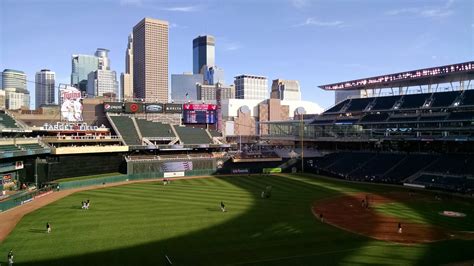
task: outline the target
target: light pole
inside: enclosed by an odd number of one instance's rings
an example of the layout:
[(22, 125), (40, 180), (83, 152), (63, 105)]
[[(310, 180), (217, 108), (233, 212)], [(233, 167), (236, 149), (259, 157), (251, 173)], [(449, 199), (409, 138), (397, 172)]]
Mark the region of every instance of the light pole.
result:
[(301, 171), (303, 174), (304, 170), (304, 145), (303, 141), (304, 137), (304, 127), (303, 116), (302, 114), (300, 115), (301, 119), (300, 127), (301, 129), (301, 161)]

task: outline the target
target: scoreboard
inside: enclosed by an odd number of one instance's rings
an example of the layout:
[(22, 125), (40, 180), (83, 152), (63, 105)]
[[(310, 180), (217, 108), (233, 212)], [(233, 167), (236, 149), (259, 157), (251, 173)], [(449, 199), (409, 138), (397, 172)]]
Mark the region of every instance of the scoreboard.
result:
[(217, 106), (210, 104), (183, 104), (183, 118), (185, 124), (213, 124), (217, 122), (216, 115)]

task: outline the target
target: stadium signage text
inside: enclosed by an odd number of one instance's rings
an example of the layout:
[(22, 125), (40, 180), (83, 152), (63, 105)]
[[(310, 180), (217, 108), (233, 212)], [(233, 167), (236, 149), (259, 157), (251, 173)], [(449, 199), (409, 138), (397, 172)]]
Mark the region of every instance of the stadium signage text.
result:
[(73, 124), (63, 123), (51, 124), (45, 123), (41, 128), (42, 130), (49, 131), (97, 131), (101, 130), (102, 131), (107, 129), (105, 127), (91, 126), (88, 125), (84, 123), (85, 124)]
[(213, 104), (184, 104), (183, 107), (184, 110), (208, 110), (212, 111), (213, 110), (217, 110), (217, 106)]
[(319, 86), (323, 89), (328, 90), (355, 89), (369, 85), (373, 85), (412, 80), (429, 77), (441, 76), (454, 73), (459, 73), (473, 71), (474, 69), (474, 62), (468, 62), (431, 68), (417, 70), (391, 74), (380, 76), (337, 83)]
[(249, 169), (232, 169), (232, 174), (247, 174), (249, 173)]
[(179, 104), (166, 104), (165, 107), (165, 112), (168, 113), (182, 113), (183, 109), (183, 105)]
[(122, 103), (115, 103), (112, 102), (108, 103), (104, 103), (104, 108), (105, 112), (116, 112), (120, 113), (123, 112), (123, 107)]

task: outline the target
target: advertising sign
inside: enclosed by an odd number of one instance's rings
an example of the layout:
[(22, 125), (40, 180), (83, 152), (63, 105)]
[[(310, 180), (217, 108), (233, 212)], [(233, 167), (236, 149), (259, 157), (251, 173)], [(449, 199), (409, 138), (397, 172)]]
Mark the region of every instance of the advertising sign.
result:
[(181, 104), (165, 104), (165, 113), (182, 113), (183, 109), (183, 105)]
[(139, 113), (143, 112), (143, 104), (141, 103), (125, 103), (125, 112), (128, 113)]
[(178, 162), (164, 162), (161, 167), (163, 172), (176, 172), (193, 170), (193, 162), (191, 161), (182, 161)]
[(164, 175), (165, 178), (174, 177), (183, 177), (185, 176), (185, 172), (181, 172), (183, 171), (179, 172), (165, 172)]
[(232, 174), (248, 174), (250, 173), (249, 169), (232, 169)]
[(104, 105), (104, 110), (105, 112), (122, 113), (124, 111), (123, 108), (123, 104), (118, 102), (105, 102)]
[(213, 111), (217, 110), (217, 105), (211, 104), (184, 104), (183, 107), (184, 110), (206, 110)]
[(145, 107), (145, 112), (148, 113), (163, 113), (164, 109), (164, 105), (160, 103), (147, 103)]
[(280, 168), (263, 168), (263, 173), (281, 173), (282, 171), (282, 169)]
[(81, 93), (77, 88), (67, 85), (59, 88), (59, 98), (61, 109), (61, 119), (66, 121), (71, 122), (83, 121), (82, 113), (83, 109), (82, 102), (82, 97)]

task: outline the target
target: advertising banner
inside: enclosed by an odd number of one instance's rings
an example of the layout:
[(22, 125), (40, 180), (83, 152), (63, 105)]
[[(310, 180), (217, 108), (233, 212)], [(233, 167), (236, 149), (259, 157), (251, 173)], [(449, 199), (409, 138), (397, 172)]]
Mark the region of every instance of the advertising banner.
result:
[(181, 172), (183, 171), (179, 172), (165, 172), (164, 175), (165, 178), (174, 177), (183, 177), (185, 176), (185, 172)]
[(164, 162), (161, 167), (163, 172), (176, 172), (193, 170), (193, 162), (191, 161), (183, 161), (179, 162)]
[(184, 110), (204, 110), (213, 111), (217, 110), (217, 105), (211, 104), (184, 104), (183, 107)]
[(145, 107), (145, 112), (148, 113), (163, 113), (164, 111), (164, 105), (160, 103), (147, 103)]
[(248, 174), (250, 173), (249, 169), (232, 169), (232, 174)]
[(165, 104), (165, 113), (182, 113), (183, 109), (183, 105), (181, 104)]
[(282, 171), (282, 169), (280, 168), (263, 168), (263, 173), (281, 173)]
[(67, 85), (63, 85), (65, 86), (59, 88), (59, 103), (61, 107), (61, 119), (70, 122), (74, 122), (83, 121), (82, 112), (83, 111), (81, 91), (74, 87)]
[(123, 106), (123, 104), (118, 102), (105, 102), (104, 105), (104, 110), (105, 112), (118, 113), (122, 113), (124, 111)]
[(125, 103), (125, 112), (128, 113), (142, 113), (143, 111), (143, 104), (141, 103)]

